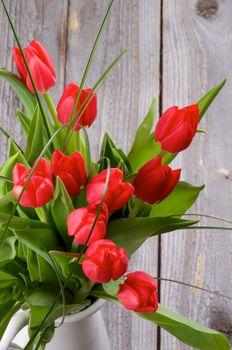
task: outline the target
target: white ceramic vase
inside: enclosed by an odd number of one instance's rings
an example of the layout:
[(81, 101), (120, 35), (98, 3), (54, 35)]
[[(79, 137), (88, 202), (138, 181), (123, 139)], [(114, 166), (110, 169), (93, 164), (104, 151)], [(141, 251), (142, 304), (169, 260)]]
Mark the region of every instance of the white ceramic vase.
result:
[[(104, 300), (99, 299), (90, 306), (84, 310), (76, 314), (66, 316), (63, 325), (55, 330), (55, 334), (51, 342), (47, 345), (46, 350), (110, 350), (109, 340), (107, 334), (105, 326), (100, 309), (104, 305)], [(28, 337), (27, 326), (29, 318), (29, 314), (28, 311), (18, 311), (11, 320), (0, 342), (0, 350), (23, 349), (28, 341)], [(57, 320), (55, 324), (59, 325), (59, 320)]]

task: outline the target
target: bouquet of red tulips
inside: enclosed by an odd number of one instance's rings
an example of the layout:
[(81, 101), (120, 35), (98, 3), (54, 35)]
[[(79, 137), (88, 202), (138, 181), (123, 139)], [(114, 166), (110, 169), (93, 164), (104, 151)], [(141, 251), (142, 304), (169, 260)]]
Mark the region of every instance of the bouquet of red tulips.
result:
[[(116, 146), (107, 133), (101, 143), (99, 161), (94, 161), (91, 156), (87, 130), (97, 117), (97, 86), (119, 60), (123, 53), (116, 58), (93, 88), (84, 89), (86, 73), (80, 84), (71, 83), (66, 86), (56, 108), (53, 103), (48, 91), (55, 85), (56, 75), (52, 60), (46, 50), (38, 41), (34, 40), (23, 50), (15, 33), (17, 44), (13, 49), (13, 57), (20, 77), (1, 68), (0, 75), (13, 87), (26, 111), (15, 111), (26, 135), (26, 144), (23, 150), (7, 132), (0, 128), (8, 138), (8, 157), (0, 171), (0, 339), (14, 313), (21, 308), (30, 310), (30, 344), (45, 346), (49, 337), (43, 337), (47, 328), (51, 330), (56, 318), (85, 309), (99, 297), (118, 304), (163, 328), (187, 344), (200, 349), (230, 349), (226, 337), (218, 332), (200, 325), (158, 304), (157, 283), (154, 277), (142, 271), (127, 272), (130, 257), (145, 241), (151, 237), (176, 230), (196, 227), (197, 221), (181, 218), (196, 200), (203, 186), (196, 187), (180, 180), (181, 169), (172, 169), (169, 165), (176, 155), (190, 145), (198, 130), (198, 124), (209, 106), (224, 85), (224, 81), (211, 90), (195, 104), (183, 108), (171, 107), (164, 112), (154, 127), (155, 98), (144, 120), (138, 128), (131, 148), (128, 154)], [(40, 299), (44, 302), (41, 308)]]

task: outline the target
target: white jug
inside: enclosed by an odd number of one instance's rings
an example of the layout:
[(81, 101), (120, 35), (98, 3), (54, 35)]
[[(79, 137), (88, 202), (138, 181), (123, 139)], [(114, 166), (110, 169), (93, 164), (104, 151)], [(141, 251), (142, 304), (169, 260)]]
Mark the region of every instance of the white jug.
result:
[[(61, 327), (56, 328), (54, 337), (50, 343), (46, 346), (46, 350), (110, 350), (109, 340), (107, 334), (105, 326), (100, 309), (106, 301), (99, 299), (90, 306), (84, 310), (76, 314), (66, 316), (64, 323)], [(27, 326), (29, 319), (29, 312), (19, 310), (12, 318), (0, 342), (0, 350), (23, 349), (29, 340), (26, 324)], [(56, 320), (56, 325), (59, 325), (60, 320)]]

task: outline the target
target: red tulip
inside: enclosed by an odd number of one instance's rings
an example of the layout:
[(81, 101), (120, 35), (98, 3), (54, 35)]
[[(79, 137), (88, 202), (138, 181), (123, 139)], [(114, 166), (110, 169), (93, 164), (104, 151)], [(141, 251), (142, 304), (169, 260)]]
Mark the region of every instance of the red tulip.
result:
[(136, 272), (130, 273), (126, 275), (126, 279), (123, 285), (120, 286), (120, 289), (118, 294), (118, 298), (122, 305), (126, 308), (133, 311), (138, 312), (145, 312), (143, 313), (151, 312), (155, 312), (158, 307), (157, 284), (153, 277), (143, 272), (138, 271)]
[(80, 152), (76, 152), (69, 156), (64, 155), (60, 150), (55, 150), (52, 155), (51, 164), (51, 171), (54, 176), (59, 176), (63, 182), (70, 196), (76, 196), (80, 194), (80, 188), (85, 185), (87, 179), (87, 175), (85, 163), (83, 158)]
[(136, 197), (143, 201), (151, 205), (155, 203), (160, 202), (170, 194), (176, 185), (179, 180), (180, 176), (181, 169), (173, 170), (167, 165), (162, 165), (162, 157), (157, 157), (147, 162), (144, 166), (140, 168), (136, 177), (133, 184), (135, 189), (135, 193)]
[[(89, 88), (81, 91), (80, 97), (75, 111), (76, 117), (72, 127), (76, 130), (80, 130), (80, 125), (84, 127), (90, 127), (96, 118), (97, 114), (97, 97), (95, 93)], [(57, 108), (57, 117), (59, 121), (63, 124), (65, 124), (70, 121), (71, 116), (73, 107), (79, 90), (79, 86), (73, 83), (71, 83), (66, 86), (64, 90), (61, 98), (58, 103)], [(87, 97), (85, 104), (82, 108), (81, 106), (84, 102)], [(89, 94), (91, 95), (87, 98)]]
[[(51, 177), (50, 168), (45, 158), (41, 158), (41, 159), (26, 188), (20, 200), (20, 203), (22, 206), (35, 208), (43, 206), (52, 199), (54, 190)], [(26, 168), (23, 164), (15, 164), (13, 171), (13, 184), (14, 182), (13, 192), (16, 198), (18, 198), (25, 183), (31, 171)]]
[[(53, 63), (50, 57), (42, 45), (37, 41), (33, 40), (23, 51), (33, 78), (36, 88), (38, 92), (43, 93), (47, 91), (55, 85), (56, 75)], [(30, 91), (34, 94), (34, 90), (20, 51), (18, 47), (13, 47), (13, 56), (16, 66), (21, 78), (25, 83)]]
[(160, 142), (163, 150), (173, 153), (177, 153), (187, 148), (190, 144), (196, 132), (200, 114), (199, 113), (199, 108), (197, 104), (194, 104), (180, 109), (176, 106), (171, 107), (165, 111), (159, 120), (156, 126), (155, 133), (155, 138), (156, 142)]
[[(123, 173), (120, 169), (116, 168), (110, 168), (110, 177), (108, 185), (107, 194), (106, 192), (105, 202), (108, 208), (109, 212), (113, 212), (123, 207), (129, 200), (132, 196), (134, 192), (134, 187), (130, 183), (122, 182), (123, 178)], [(103, 194), (106, 181), (107, 170), (103, 170), (103, 171), (91, 179), (86, 189), (87, 193), (87, 199), (88, 203), (92, 204), (101, 201)]]
[(114, 243), (110, 240), (106, 240), (102, 239), (97, 241), (89, 246), (89, 247), (85, 253), (87, 259), (83, 262), (82, 266), (84, 274), (91, 280), (98, 283), (108, 283), (111, 279), (116, 280), (120, 278), (126, 271), (128, 267), (128, 258), (126, 252), (123, 248), (117, 248)]
[[(79, 208), (70, 213), (67, 220), (68, 232), (69, 236), (75, 236), (74, 241), (80, 244), (85, 244), (87, 239), (89, 235), (97, 213), (99, 204), (90, 205), (85, 208)], [(103, 203), (102, 209), (99, 216), (89, 240), (88, 245), (96, 241), (104, 238), (106, 234), (106, 227), (108, 219), (108, 211), (107, 206)]]

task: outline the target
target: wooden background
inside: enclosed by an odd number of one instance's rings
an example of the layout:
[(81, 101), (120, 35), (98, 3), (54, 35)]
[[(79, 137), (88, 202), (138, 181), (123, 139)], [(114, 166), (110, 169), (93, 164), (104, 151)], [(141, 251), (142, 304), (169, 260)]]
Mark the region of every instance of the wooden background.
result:
[[(88, 79), (89, 87), (93, 84), (106, 67), (122, 49), (129, 48), (127, 54), (118, 65), (99, 92), (99, 116), (91, 131), (92, 146), (96, 154), (103, 131), (107, 130), (118, 145), (128, 149), (138, 124), (144, 116), (154, 95), (158, 97), (158, 113), (174, 103), (180, 106), (196, 102), (206, 91), (227, 76), (228, 83), (201, 123), (201, 127), (208, 130), (208, 136), (199, 134), (190, 148), (179, 156), (175, 165), (183, 167), (182, 179), (197, 185), (205, 183), (206, 187), (192, 212), (215, 214), (231, 219), (232, 171), (232, 110), (231, 106), (232, 86), (232, 0), (118, 0), (115, 4), (111, 17), (104, 34)], [(109, 0), (8, 0), (7, 3), (23, 44), (27, 45), (31, 39), (36, 38), (44, 44), (54, 60), (57, 74), (57, 85), (53, 92), (56, 103), (65, 84), (71, 82), (79, 83), (84, 66), (100, 22)], [(159, 240), (154, 239), (145, 244), (133, 258), (130, 266), (130, 270), (141, 269), (155, 276), (159, 273), (162, 277), (175, 279), (225, 293), (230, 295), (232, 287), (232, 238), (229, 232), (201, 231), (168, 233)], [(104, 316), (111, 341), (111, 350), (179, 350), (190, 349), (165, 332), (159, 331), (152, 325), (133, 316), (128, 312), (108, 304), (104, 309)], [(193, 319), (224, 332), (232, 341), (232, 303), (224, 298), (171, 283), (162, 282), (160, 288), (161, 302)], [(1, 125), (13, 135), (19, 143), (23, 144), (23, 136), (15, 115), (15, 108), (21, 105), (6, 83), (0, 80), (0, 107)], [(14, 71), (14, 67), (11, 57), (11, 50), (14, 40), (3, 12), (0, 7), (0, 66)], [(1, 158), (6, 159), (6, 140), (1, 136)]]

